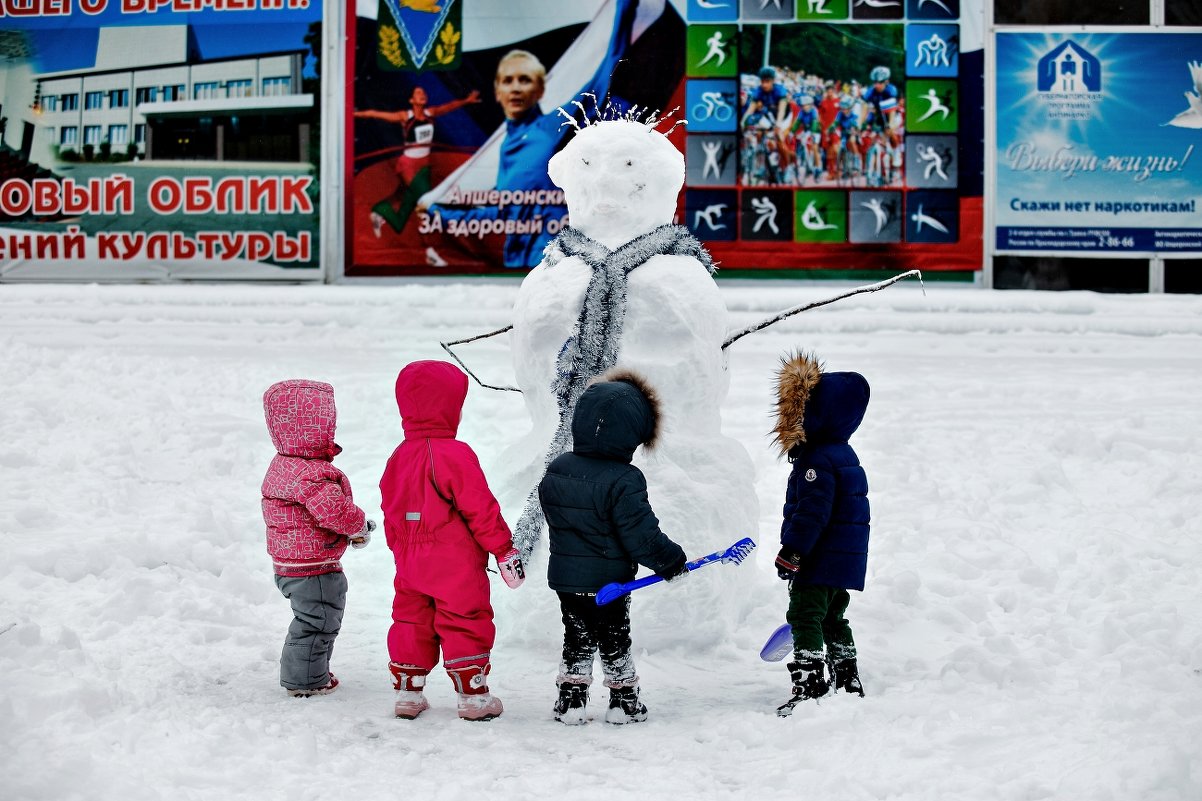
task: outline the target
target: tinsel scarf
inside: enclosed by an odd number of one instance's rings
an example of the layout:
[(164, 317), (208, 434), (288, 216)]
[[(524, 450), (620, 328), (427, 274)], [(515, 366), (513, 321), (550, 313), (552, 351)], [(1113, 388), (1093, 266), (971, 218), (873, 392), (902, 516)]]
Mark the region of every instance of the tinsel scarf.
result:
[[(564, 228), (545, 250), (544, 268), (552, 269), (565, 258), (579, 257), (592, 271), (573, 331), (560, 349), (551, 388), (557, 400), (559, 421), (544, 461), (545, 465), (572, 448), (571, 422), (576, 402), (591, 381), (618, 363), (627, 304), (628, 275), (655, 255), (680, 255), (696, 258), (711, 275), (716, 269), (708, 253), (683, 225), (666, 224), (636, 238), (612, 251), (572, 227)], [(524, 560), (528, 560), (541, 534), (545, 521), (538, 498), (537, 485), (528, 497), (514, 532), (514, 541)]]

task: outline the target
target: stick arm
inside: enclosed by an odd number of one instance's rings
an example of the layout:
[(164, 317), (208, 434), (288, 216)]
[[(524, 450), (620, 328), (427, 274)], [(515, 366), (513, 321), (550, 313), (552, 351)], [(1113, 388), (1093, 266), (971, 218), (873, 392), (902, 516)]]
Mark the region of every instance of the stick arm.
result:
[[(917, 277), (922, 286), (921, 270), (914, 269), (871, 285), (862, 286), (836, 296), (795, 307), (781, 312), (774, 316), (747, 327), (728, 336), (721, 347), (725, 349), (739, 339), (749, 334), (754, 333), (786, 318), (808, 310), (830, 304), (854, 295), (878, 291), (906, 278), (911, 277)], [(923, 289), (925, 295), (925, 285)]]
[(469, 343), (477, 340), (492, 337), (507, 332), (513, 328), (512, 324), (497, 330), (458, 340), (438, 343), (466, 373), (482, 387), (495, 390), (522, 392), (519, 388), (506, 385), (498, 386), (484, 383), (466, 365), (453, 350), (451, 346)]

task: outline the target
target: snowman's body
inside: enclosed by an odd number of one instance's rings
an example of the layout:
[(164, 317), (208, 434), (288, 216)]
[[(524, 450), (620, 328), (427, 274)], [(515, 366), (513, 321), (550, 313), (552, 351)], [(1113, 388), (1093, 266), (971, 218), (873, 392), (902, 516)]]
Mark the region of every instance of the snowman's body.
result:
[[(757, 532), (758, 506), (753, 486), (754, 468), (743, 445), (721, 433), (721, 407), (729, 386), (722, 344), (727, 333), (727, 311), (705, 256), (657, 254), (667, 234), (696, 242), (671, 222), (683, 176), (683, 158), (665, 137), (638, 122), (608, 121), (583, 128), (550, 163), (551, 178), (565, 190), (572, 228), (588, 239), (593, 254), (609, 255), (635, 265), (625, 273), (625, 293), (611, 305), (624, 304), (616, 356), (618, 364), (643, 374), (659, 393), (663, 415), (659, 441), (652, 453), (640, 448), (634, 462), (646, 473), (650, 500), (663, 528), (693, 559)], [(532, 431), (506, 455), (511, 467), (523, 466), (519, 480), (528, 489), (537, 484), (561, 419), (562, 400), (552, 387), (563, 376), (563, 353), (579, 335), (582, 304), (589, 301), (589, 287), (596, 268), (579, 255), (565, 255), (553, 244), (546, 259), (523, 280), (514, 308), (511, 342), (516, 378), (534, 425)], [(545, 551), (546, 543), (539, 543), (534, 553)]]

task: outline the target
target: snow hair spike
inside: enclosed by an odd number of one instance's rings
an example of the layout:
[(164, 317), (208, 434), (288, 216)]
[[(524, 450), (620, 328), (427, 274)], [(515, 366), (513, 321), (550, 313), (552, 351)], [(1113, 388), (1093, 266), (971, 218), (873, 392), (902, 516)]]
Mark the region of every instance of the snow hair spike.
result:
[[(742, 562), (757, 545), (750, 537), (739, 540), (723, 551), (717, 551), (686, 564), (685, 568), (690, 572), (711, 563), (720, 562), (738, 564)], [(665, 579), (658, 575), (652, 575), (629, 582), (621, 583), (616, 582), (605, 585), (596, 593), (596, 605), (601, 606), (607, 604), (638, 589), (664, 581)]]
[(650, 116), (654, 119), (647, 120), (648, 125), (653, 129), (660, 126), (661, 123), (666, 123), (666, 121), (672, 119), (672, 115), (680, 111), (680, 107), (678, 106), (660, 117), (660, 109), (656, 107), (655, 113)]
[[(594, 106), (594, 120), (600, 116), (600, 107), (596, 95), (591, 92), (585, 92), (580, 96), (584, 97), (591, 98)], [(589, 119), (586, 113), (586, 120)]]
[(558, 113), (566, 118), (566, 122), (559, 124), (561, 129), (570, 123), (576, 130), (580, 130), (580, 126), (574, 117), (561, 107), (557, 108)]
[[(589, 113), (588, 108), (579, 100), (572, 100), (571, 105), (577, 107), (583, 116), (583, 123), (561, 106), (558, 110), (568, 120), (559, 125), (562, 127), (570, 124), (579, 132), (590, 126), (620, 120), (647, 126), (647, 131), (661, 132), (654, 129), (680, 110), (679, 106), (661, 117), (659, 107), (652, 111), (649, 106), (641, 106), (637, 103), (624, 111), (611, 103), (601, 106), (592, 91), (582, 91), (581, 96), (593, 100), (593, 112)], [(685, 119), (678, 121), (677, 125), (685, 125)], [(672, 130), (667, 130), (670, 135)]]
[(582, 121), (577, 120), (575, 116), (569, 113), (562, 107), (557, 108), (558, 113), (565, 117), (568, 121), (561, 124), (560, 128), (564, 127), (570, 122), (577, 132), (606, 119), (611, 107), (607, 104), (604, 108), (599, 104), (596, 94), (590, 92), (582, 92), (580, 97), (592, 99), (593, 109), (591, 116), (585, 104), (578, 100), (574, 99), (569, 102), (579, 110), (582, 117)]
[(667, 131), (663, 133), (664, 136), (668, 136), (674, 131), (677, 126), (682, 125), (687, 125), (687, 120), (682, 118), (673, 123), (673, 124)]

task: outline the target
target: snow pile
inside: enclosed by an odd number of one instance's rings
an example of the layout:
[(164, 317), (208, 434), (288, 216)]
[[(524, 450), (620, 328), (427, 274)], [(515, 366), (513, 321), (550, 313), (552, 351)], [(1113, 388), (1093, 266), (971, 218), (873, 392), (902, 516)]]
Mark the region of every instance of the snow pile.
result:
[[(550, 719), (560, 624), (548, 591), (532, 581), (515, 593), (494, 582), (499, 633), (492, 684), (507, 712), (489, 725), (457, 721), (450, 681), (436, 674), (427, 693), (435, 707), (411, 724), (393, 719), (385, 643), (393, 566), (382, 541), (347, 555), (350, 604), (333, 663), (343, 685), (330, 698), (290, 699), (278, 685), (278, 655), (291, 613), (271, 582), (257, 491), (272, 452), (259, 405), (263, 388), (285, 377), (324, 379), (336, 387), (343, 468), (361, 504), (379, 519), (376, 481), (400, 433), (391, 387), (401, 364), (444, 355), (436, 343), (507, 325), (518, 289), (507, 281), (358, 287), (11, 286), (0, 289), (0, 367), (5, 447), (0, 454), (0, 721), (0, 775), (6, 799), (559, 798), (647, 798), (1050, 799), (1185, 801), (1202, 795), (1202, 619), (1196, 612), (1202, 553), (1195, 511), (1201, 482), (1202, 298), (1010, 293), (903, 285), (796, 316), (732, 345), (721, 429), (751, 454), (759, 509), (758, 549), (744, 565), (706, 567), (737, 582), (740, 614), (728, 620), (712, 602), (706, 625), (665, 634), (688, 587), (656, 586), (633, 596), (634, 638), (650, 721), (623, 729), (603, 724), (604, 691), (594, 691), (592, 724), (570, 731)], [(780, 353), (796, 346), (814, 349), (832, 369), (859, 370), (874, 387), (868, 414), (854, 441), (868, 471), (874, 520), (867, 589), (850, 606), (868, 698), (834, 696), (780, 721), (772, 711), (789, 693), (785, 669), (756, 657), (763, 640), (784, 617), (784, 590), (771, 568), (787, 466), (769, 448), (772, 375)], [(461, 431), (493, 476), (504, 473), (503, 454), (530, 426), (522, 396), (471, 388)], [(732, 329), (836, 292), (832, 288), (734, 282), (719, 285)], [(514, 382), (504, 335), (458, 349), (485, 381)]]

